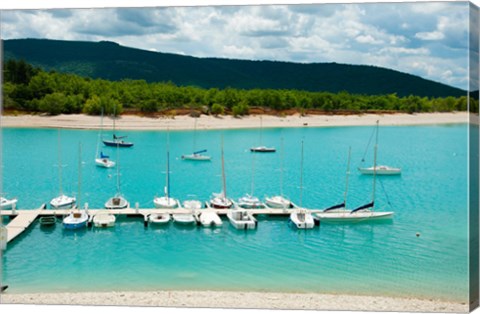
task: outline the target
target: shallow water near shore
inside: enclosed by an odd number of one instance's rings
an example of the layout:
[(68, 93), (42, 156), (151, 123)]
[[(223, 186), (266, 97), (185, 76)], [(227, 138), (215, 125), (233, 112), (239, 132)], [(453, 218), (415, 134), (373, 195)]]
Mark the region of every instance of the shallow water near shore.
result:
[[(143, 290), (232, 290), (327, 293), (416, 297), (465, 301), (468, 295), (467, 172), (467, 125), (380, 127), (378, 163), (402, 167), (402, 175), (398, 177), (378, 177), (375, 202), (378, 209), (393, 210), (395, 215), (392, 221), (382, 223), (324, 224), (312, 230), (298, 231), (289, 226), (286, 218), (259, 217), (258, 229), (246, 232), (233, 229), (225, 218), (223, 227), (217, 229), (181, 228), (173, 224), (163, 228), (145, 227), (140, 218), (120, 217), (115, 227), (108, 230), (93, 229), (74, 232), (64, 230), (60, 223), (50, 229), (40, 228), (38, 222), (8, 246), (3, 256), (3, 279), (11, 292), (29, 292)], [(236, 199), (252, 191), (252, 174), (254, 194), (261, 197), (280, 193), (283, 173), (283, 192), (295, 202), (309, 208), (324, 208), (343, 201), (348, 152), (351, 145), (352, 151), (347, 204), (351, 209), (371, 201), (372, 177), (359, 175), (357, 169), (365, 153), (366, 165), (372, 165), (373, 142), (366, 151), (373, 127), (334, 127), (326, 128), (255, 129), (223, 131), (196, 131), (195, 149), (207, 149), (213, 161), (200, 163), (181, 160), (180, 155), (191, 153), (194, 148), (194, 133), (189, 131), (121, 131), (136, 145), (131, 149), (100, 148), (120, 163), (121, 190), (133, 207), (136, 202), (143, 208), (153, 208), (153, 196), (162, 194), (165, 183), (167, 134), (170, 140), (170, 177), (171, 195), (182, 200), (193, 197), (207, 201), (212, 192), (221, 192), (221, 142), (223, 136), (228, 195)], [(19, 197), (19, 208), (36, 208), (59, 193), (58, 154), (62, 154), (62, 191), (88, 203), (90, 208), (100, 208), (116, 192), (117, 169), (103, 169), (95, 166), (94, 159), (99, 131), (61, 130), (59, 150), (57, 129), (23, 129), (3, 128), (3, 188), (8, 197)], [(248, 149), (261, 143), (278, 148), (275, 154), (252, 154)], [(82, 146), (81, 185), (78, 185), (78, 158), (79, 142)], [(300, 188), (302, 139), (304, 147), (302, 194)], [(103, 137), (111, 136), (107, 130)]]

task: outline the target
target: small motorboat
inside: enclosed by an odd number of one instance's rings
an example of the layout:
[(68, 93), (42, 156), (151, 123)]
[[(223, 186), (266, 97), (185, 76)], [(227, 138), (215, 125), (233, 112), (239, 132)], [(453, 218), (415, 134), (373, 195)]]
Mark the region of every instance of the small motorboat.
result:
[(67, 217), (63, 219), (63, 224), (66, 229), (79, 229), (87, 226), (88, 216), (85, 211), (81, 211), (83, 212), (74, 212), (70, 213)]
[(0, 210), (8, 210), (13, 208), (16, 204), (18, 200), (15, 198), (11, 199), (7, 199), (3, 197), (0, 197)]
[(177, 223), (183, 225), (194, 225), (196, 222), (196, 220), (193, 214), (178, 213), (176, 214), (172, 214), (172, 218), (176, 224)]
[(299, 209), (297, 210), (296, 210), (290, 214), (290, 220), (296, 228), (301, 229), (312, 229), (315, 225), (315, 223), (312, 214), (307, 211), (307, 210), (303, 209)]
[(55, 226), (57, 221), (56, 217), (52, 215), (53, 216), (44, 216), (40, 217), (39, 222), (42, 227), (44, 227)]
[(51, 200), (50, 204), (51, 208), (56, 209), (67, 209), (71, 208), (75, 205), (76, 199), (75, 197), (71, 197), (63, 194)]
[(150, 214), (148, 217), (148, 221), (153, 224), (159, 225), (164, 224), (166, 224), (170, 222), (171, 218), (170, 214), (166, 214)]
[(293, 206), (290, 200), (282, 196), (273, 196), (271, 197), (266, 197), (265, 200), (266, 205), (272, 208), (284, 208), (282, 209), (292, 208)]
[(251, 147), (250, 150), (252, 152), (269, 153), (276, 152), (276, 149), (274, 147), (258, 146), (256, 147)]
[(253, 216), (253, 215), (246, 210), (242, 210), (236, 209), (234, 210), (228, 211), (227, 216), (231, 224), (237, 229), (255, 229), (257, 226), (257, 221)]
[(221, 219), (217, 213), (213, 211), (206, 210), (201, 212), (199, 216), (199, 220), (200, 224), (204, 227), (219, 227), (223, 225), (223, 223)]
[(398, 168), (381, 165), (377, 165), (379, 166), (364, 168), (358, 168), (361, 174), (365, 174), (372, 175), (376, 173), (376, 175), (400, 175), (401, 173), (401, 168)]
[(116, 217), (112, 214), (106, 213), (99, 213), (101, 214), (96, 214), (93, 218), (93, 223), (95, 227), (112, 227), (114, 226), (116, 221)]

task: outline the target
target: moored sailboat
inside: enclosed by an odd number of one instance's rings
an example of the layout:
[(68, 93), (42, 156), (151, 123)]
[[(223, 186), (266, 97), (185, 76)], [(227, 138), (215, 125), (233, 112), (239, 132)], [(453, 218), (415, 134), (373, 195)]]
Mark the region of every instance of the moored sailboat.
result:
[(115, 166), (115, 162), (111, 160), (110, 160), (108, 155), (104, 155), (102, 151), (99, 152), (100, 142), (101, 136), (102, 138), (103, 126), (103, 109), (102, 107), (101, 120), (101, 126), (100, 131), (98, 135), (97, 145), (95, 157), (95, 164), (100, 167), (110, 168)]
[(194, 128), (193, 141), (193, 153), (191, 154), (182, 155), (181, 157), (183, 160), (202, 161), (210, 161), (212, 157), (202, 154), (207, 152), (207, 149), (197, 150), (196, 145), (196, 135), (197, 123), (197, 119), (195, 118)]
[[(374, 166), (370, 167), (359, 167), (358, 169), (361, 174), (370, 175), (400, 175), (401, 173), (401, 168), (388, 166), (384, 165), (380, 165), (374, 164)], [(376, 124), (374, 131), (376, 134), (376, 145), (378, 145), (379, 122), (380, 121), (377, 121)], [(364, 158), (362, 158), (362, 162), (364, 162)], [(367, 150), (368, 148), (369, 144), (368, 146), (367, 144)]]
[(315, 225), (314, 220), (312, 214), (307, 210), (301, 207), (302, 205), (303, 183), (303, 166), (304, 148), (304, 144), (302, 139), (301, 148), (301, 160), (300, 169), (301, 167), (300, 176), (300, 203), (299, 201), (300, 208), (296, 208), (290, 215), (290, 220), (296, 228), (301, 229), (312, 229)]
[(115, 106), (114, 108), (114, 113), (112, 118), (113, 120), (113, 125), (112, 140), (102, 139), (102, 141), (106, 146), (117, 147), (131, 147), (135, 144), (132, 142), (128, 142), (123, 140), (128, 136), (118, 136), (114, 133), (116, 133), (115, 123), (116, 119), (115, 110)]
[(107, 209), (122, 209), (127, 208), (129, 207), (129, 203), (122, 194), (121, 191), (120, 171), (119, 154), (119, 150), (117, 145), (117, 164), (116, 185), (116, 194), (112, 197), (108, 199), (104, 206)]
[[(374, 211), (376, 186), (376, 171), (374, 171), (372, 182), (372, 198), (370, 202), (352, 209), (347, 209), (346, 204), (348, 189), (348, 181), (350, 169), (350, 149), (349, 154), (346, 176), (346, 183), (343, 203), (329, 207), (320, 212), (314, 214), (314, 218), (318, 221), (343, 222), (352, 222), (387, 219), (391, 219), (394, 213), (390, 211)], [(375, 168), (377, 153), (377, 144), (374, 145), (374, 170)]]
[(225, 170), (224, 159), (223, 142), (223, 138), (222, 141), (221, 157), (222, 173), (222, 177), (223, 189), (221, 193), (215, 193), (213, 194), (211, 199), (210, 200), (210, 206), (213, 208), (221, 209), (225, 209), (232, 208), (233, 206), (233, 201), (231, 200), (227, 197), (226, 188), (226, 183)]
[(59, 187), (59, 196), (58, 196), (54, 198), (50, 201), (50, 205), (52, 209), (66, 209), (74, 207), (74, 206), (76, 202), (76, 198), (72, 196), (68, 196), (63, 193), (62, 182), (62, 168), (63, 168), (61, 156), (61, 147), (60, 132), (60, 128), (58, 131), (58, 165), (59, 173), (58, 171)]

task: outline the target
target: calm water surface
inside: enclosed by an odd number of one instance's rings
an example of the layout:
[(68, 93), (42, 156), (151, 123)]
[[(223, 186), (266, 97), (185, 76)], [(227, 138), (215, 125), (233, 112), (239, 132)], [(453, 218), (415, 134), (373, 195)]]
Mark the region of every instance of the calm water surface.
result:
[[(3, 256), (2, 277), (13, 292), (95, 291), (169, 289), (279, 291), (342, 293), (376, 295), (435, 297), (465, 302), (468, 293), (467, 206), (467, 125), (380, 127), (378, 163), (402, 167), (401, 177), (382, 177), (377, 181), (376, 200), (377, 208), (395, 211), (394, 220), (385, 223), (325, 224), (312, 230), (300, 231), (293, 229), (284, 218), (259, 218), (258, 230), (245, 232), (235, 230), (226, 220), (220, 229), (180, 228), (172, 224), (165, 228), (145, 227), (141, 219), (121, 217), (114, 228), (109, 230), (92, 229), (74, 232), (64, 230), (60, 224), (50, 229), (43, 229), (36, 223), (26, 232), (9, 245)], [(360, 166), (373, 127), (263, 129), (262, 144), (277, 147), (275, 154), (250, 154), (249, 147), (260, 144), (260, 130), (196, 131), (196, 149), (206, 148), (213, 161), (204, 163), (182, 161), (180, 156), (193, 150), (193, 132), (169, 131), (170, 149), (171, 195), (182, 200), (193, 197), (207, 201), (212, 192), (221, 192), (221, 139), (223, 135), (228, 195), (235, 199), (252, 190), (259, 197), (281, 193), (280, 177), (283, 172), (283, 192), (294, 201), (310, 208), (322, 208), (341, 202), (344, 194), (348, 152), (352, 148), (350, 183), (347, 204), (352, 208), (371, 201), (372, 177), (358, 175), (356, 168)], [(3, 188), (8, 197), (19, 197), (18, 208), (35, 208), (59, 194), (58, 164), (60, 151), (63, 191), (89, 203), (89, 208), (100, 208), (116, 190), (117, 170), (97, 168), (93, 162), (99, 133), (95, 131), (61, 130), (59, 142), (56, 129), (3, 129)], [(165, 183), (167, 132), (120, 132), (136, 144), (130, 149), (101, 148), (120, 164), (121, 191), (132, 204), (139, 203), (140, 207), (153, 207), (153, 196), (162, 194)], [(300, 201), (301, 140), (304, 144), (303, 195)], [(78, 184), (80, 142), (82, 147), (81, 185)], [(366, 164), (372, 164), (372, 145), (365, 156)]]

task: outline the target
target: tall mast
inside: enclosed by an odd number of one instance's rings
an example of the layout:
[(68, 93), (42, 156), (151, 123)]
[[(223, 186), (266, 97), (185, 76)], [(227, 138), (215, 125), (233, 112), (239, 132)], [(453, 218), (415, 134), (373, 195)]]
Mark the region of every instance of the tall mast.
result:
[(197, 122), (197, 118), (195, 118), (194, 123), (194, 128), (193, 143), (193, 151), (195, 154), (196, 148), (196, 136)]
[(117, 194), (120, 194), (120, 169), (119, 152), (119, 144), (117, 141)]
[[(170, 190), (169, 173), (169, 133), (167, 133), (167, 154), (166, 171), (166, 192), (165, 190), (167, 201), (169, 198)], [(168, 129), (167, 132), (169, 132)]]
[(347, 208), (346, 203), (348, 191), (349, 178), (350, 170), (351, 152), (351, 147), (349, 147), (348, 159), (347, 163), (346, 180), (344, 196), (344, 207)]
[(284, 139), (282, 136), (281, 141), (281, 155), (280, 166), (281, 170), (280, 177), (280, 194), (283, 198), (283, 174), (284, 168), (283, 170), (284, 156)]
[(301, 146), (301, 164), (300, 181), (300, 207), (302, 207), (302, 203), (303, 185), (303, 167), (304, 149), (304, 142), (302, 139)]
[(221, 148), (221, 152), (222, 168), (222, 172), (223, 190), (223, 196), (225, 201), (227, 198), (226, 183), (225, 172), (224, 157), (223, 136), (222, 134), (222, 139), (221, 144), (222, 142)]
[(254, 194), (254, 188), (255, 172), (255, 154), (251, 154), (252, 158), (252, 166), (251, 183), (251, 194), (249, 195), (253, 196)]
[(376, 176), (377, 172), (376, 165), (377, 158), (378, 140), (379, 122), (377, 119), (376, 126), (376, 140), (374, 148), (374, 152), (373, 179), (372, 197), (372, 201), (373, 203), (375, 198), (376, 180)]
[(58, 155), (59, 179), (59, 189), (60, 195), (63, 195), (62, 184), (62, 169), (61, 150), (61, 146), (60, 133), (60, 129), (58, 129), (58, 133), (57, 137), (58, 143)]
[(79, 153), (78, 172), (78, 188), (77, 203), (80, 208), (81, 206), (81, 190), (82, 172), (82, 146), (80, 142), (79, 145)]

